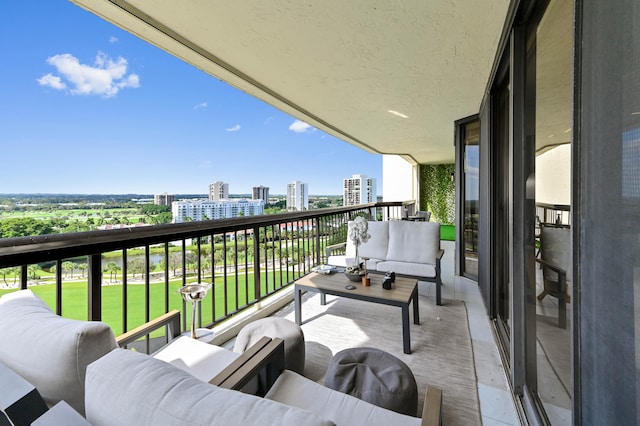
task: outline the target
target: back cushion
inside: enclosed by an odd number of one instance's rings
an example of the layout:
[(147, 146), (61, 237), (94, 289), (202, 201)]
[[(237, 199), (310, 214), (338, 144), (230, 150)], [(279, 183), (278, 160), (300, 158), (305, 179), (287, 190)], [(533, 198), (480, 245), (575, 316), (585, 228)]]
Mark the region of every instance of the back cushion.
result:
[(360, 257), (366, 257), (374, 259), (386, 259), (387, 254), (389, 233), (389, 221), (368, 221), (368, 234), (371, 236), (367, 242), (360, 245), (359, 252)]
[(389, 247), (386, 260), (390, 260), (419, 263), (435, 264), (435, 260), (440, 247), (440, 224), (435, 222), (392, 221), (389, 221)]
[(94, 425), (106, 426), (111, 425), (212, 425), (261, 425), (274, 424), (299, 426), (304, 425), (328, 426), (333, 424), (306, 411), (247, 394), (220, 388), (201, 381), (168, 363), (130, 350), (117, 349), (93, 363), (87, 368), (86, 389), (86, 402), (87, 420)]
[[(548, 226), (543, 226), (541, 236), (541, 242), (542, 258), (566, 271), (566, 280), (572, 281), (572, 245), (571, 230), (567, 228)], [(555, 281), (559, 280), (556, 273), (548, 269), (544, 271), (551, 280)]]
[(84, 415), (84, 386), (86, 366), (90, 363), (117, 347), (114, 335), (110, 327), (102, 322), (91, 322), (67, 319), (54, 314), (46, 304), (29, 290), (22, 290), (0, 297), (0, 360), (36, 387), (49, 407), (60, 401), (64, 400), (80, 413)]

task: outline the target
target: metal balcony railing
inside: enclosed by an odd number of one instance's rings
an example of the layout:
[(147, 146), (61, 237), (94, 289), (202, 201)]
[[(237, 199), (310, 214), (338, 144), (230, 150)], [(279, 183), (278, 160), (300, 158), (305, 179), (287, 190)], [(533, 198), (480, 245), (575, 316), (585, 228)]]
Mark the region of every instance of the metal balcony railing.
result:
[[(180, 287), (195, 282), (213, 284), (198, 313), (197, 326), (211, 327), (247, 308), (287, 286), (325, 260), (325, 246), (346, 240), (347, 222), (358, 213), (379, 220), (400, 219), (412, 203), (367, 203), (351, 207), (321, 209), (309, 211), (104, 231), (96, 231), (6, 239), (0, 239), (0, 268), (20, 267), (20, 289), (29, 288), (42, 296), (59, 315), (77, 317), (79, 312), (87, 312), (81, 319), (106, 321), (118, 335), (176, 308), (182, 311), (182, 329), (187, 331), (190, 310), (177, 292)], [(43, 274), (46, 269), (49, 280), (38, 279), (38, 270)]]

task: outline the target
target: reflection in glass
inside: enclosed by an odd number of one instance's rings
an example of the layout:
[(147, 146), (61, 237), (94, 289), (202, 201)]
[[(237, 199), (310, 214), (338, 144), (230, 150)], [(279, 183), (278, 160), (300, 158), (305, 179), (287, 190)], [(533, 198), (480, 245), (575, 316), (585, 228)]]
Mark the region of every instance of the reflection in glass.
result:
[(479, 142), (480, 124), (477, 120), (464, 125), (464, 181), (464, 227), (463, 231), (464, 263), (464, 276), (476, 280), (478, 279), (478, 226), (479, 192)]
[(536, 37), (536, 124), (536, 287), (535, 309), (537, 394), (548, 418), (553, 425), (571, 424), (572, 374), (572, 276), (573, 254), (571, 250), (571, 225), (570, 221), (571, 197), (572, 79), (572, 3), (561, 0), (552, 0), (538, 26)]

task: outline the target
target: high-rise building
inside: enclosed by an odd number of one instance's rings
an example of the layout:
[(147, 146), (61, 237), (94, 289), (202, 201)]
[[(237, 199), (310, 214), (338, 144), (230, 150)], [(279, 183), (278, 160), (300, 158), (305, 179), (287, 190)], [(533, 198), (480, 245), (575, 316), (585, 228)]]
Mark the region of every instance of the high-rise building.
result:
[(345, 178), (343, 181), (343, 206), (351, 206), (361, 204), (376, 202), (377, 200), (377, 195), (376, 182), (375, 178), (369, 178), (367, 175), (355, 174), (350, 178)]
[(166, 192), (162, 194), (155, 194), (154, 197), (154, 203), (155, 205), (166, 206), (171, 206), (172, 204), (175, 200), (175, 195), (170, 195)]
[(287, 195), (286, 204), (287, 210), (292, 211), (297, 211), (308, 210), (308, 185), (299, 181), (294, 181), (287, 185)]
[(173, 223), (180, 223), (190, 221), (195, 221), (219, 219), (232, 218), (244, 216), (252, 216), (264, 214), (264, 201), (258, 200), (235, 199), (233, 200), (223, 200), (219, 201), (203, 200), (177, 201), (172, 203), (172, 209)]
[(217, 181), (209, 185), (209, 201), (216, 201), (225, 200), (229, 198), (229, 187), (228, 183), (226, 183), (219, 181)]
[(259, 186), (253, 187), (252, 199), (255, 200), (262, 200), (266, 203), (268, 203), (269, 199), (269, 187), (266, 187), (261, 185)]

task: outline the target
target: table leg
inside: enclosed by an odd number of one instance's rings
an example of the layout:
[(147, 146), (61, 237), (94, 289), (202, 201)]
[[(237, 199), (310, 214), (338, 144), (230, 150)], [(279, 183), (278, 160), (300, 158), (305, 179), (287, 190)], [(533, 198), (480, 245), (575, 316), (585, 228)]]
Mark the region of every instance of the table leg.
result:
[(326, 294), (323, 292), (321, 292), (320, 295), (320, 302), (322, 306), (326, 305)]
[(403, 352), (406, 354), (411, 354), (410, 332), (409, 323), (409, 308), (408, 303), (402, 306), (402, 317), (403, 339)]
[(299, 289), (297, 285), (296, 285), (294, 289), (294, 296), (295, 304), (294, 302), (295, 308), (295, 321), (297, 325), (301, 325), (301, 306), (302, 302), (301, 299), (301, 295), (302, 291)]
[(412, 297), (413, 301), (413, 308), (414, 324), (420, 324), (419, 309), (419, 301), (417, 287), (415, 289)]

